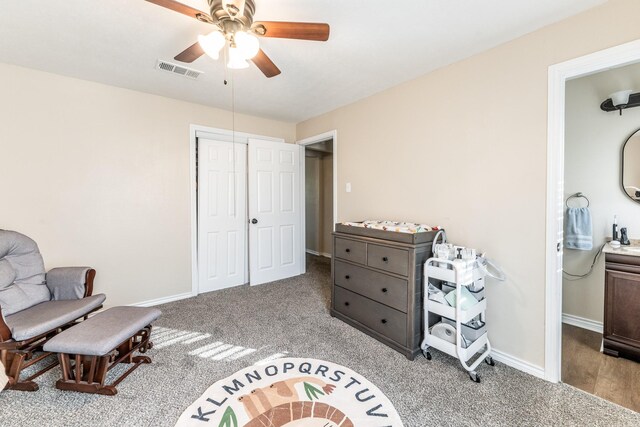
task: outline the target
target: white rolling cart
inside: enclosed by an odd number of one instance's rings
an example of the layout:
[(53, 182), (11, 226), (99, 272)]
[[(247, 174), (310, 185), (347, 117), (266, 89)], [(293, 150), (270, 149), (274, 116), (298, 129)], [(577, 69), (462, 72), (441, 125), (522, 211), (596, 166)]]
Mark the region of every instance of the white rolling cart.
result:
[[(424, 293), (424, 338), (421, 345), (422, 352), (427, 359), (431, 361), (431, 354), (428, 349), (432, 347), (459, 359), (461, 364), (474, 382), (480, 382), (480, 377), (475, 370), (479, 364), (485, 361), (489, 366), (494, 366), (494, 362), (490, 355), (491, 346), (487, 336), (485, 320), (486, 300), (484, 296), (484, 283), (482, 289), (477, 289), (475, 293), (482, 293), (479, 301), (464, 311), (460, 302), (463, 298), (463, 287), (468, 287), (479, 281), (484, 282), (485, 271), (474, 261), (471, 266), (465, 267), (453, 261), (436, 258), (429, 258), (424, 265), (425, 288)], [(430, 278), (447, 283), (442, 286), (448, 286), (450, 290), (455, 287), (456, 297), (455, 307), (429, 299), (429, 293), (427, 289)], [(429, 326), (429, 312), (444, 317), (443, 321), (455, 326), (455, 344), (431, 333)], [(464, 325), (477, 318), (482, 322), (482, 327), (477, 330)], [(471, 339), (463, 337), (463, 331), (470, 331)], [(469, 362), (477, 353), (481, 353), (470, 365)]]

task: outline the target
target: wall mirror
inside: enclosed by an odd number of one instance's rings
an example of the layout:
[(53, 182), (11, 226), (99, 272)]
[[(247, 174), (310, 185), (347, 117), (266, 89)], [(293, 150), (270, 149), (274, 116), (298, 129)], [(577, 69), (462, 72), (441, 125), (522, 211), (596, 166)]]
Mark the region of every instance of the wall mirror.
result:
[(640, 203), (640, 129), (638, 129), (628, 138), (623, 147), (622, 152), (622, 183), (623, 191), (633, 200)]

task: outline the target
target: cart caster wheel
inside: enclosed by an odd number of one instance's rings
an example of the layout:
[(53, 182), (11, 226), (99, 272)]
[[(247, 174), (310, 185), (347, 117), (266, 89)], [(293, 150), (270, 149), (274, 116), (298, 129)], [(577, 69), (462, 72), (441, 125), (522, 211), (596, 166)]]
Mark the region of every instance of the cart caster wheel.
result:
[(428, 360), (432, 360), (432, 356), (430, 352), (425, 350), (423, 350), (423, 354), (426, 359)]
[(485, 363), (489, 365), (490, 366), (495, 366), (495, 363), (493, 359), (491, 358), (493, 357), (487, 356), (489, 357), (485, 358)]
[(469, 376), (471, 380), (477, 383), (480, 383), (480, 376), (474, 371), (469, 373)]

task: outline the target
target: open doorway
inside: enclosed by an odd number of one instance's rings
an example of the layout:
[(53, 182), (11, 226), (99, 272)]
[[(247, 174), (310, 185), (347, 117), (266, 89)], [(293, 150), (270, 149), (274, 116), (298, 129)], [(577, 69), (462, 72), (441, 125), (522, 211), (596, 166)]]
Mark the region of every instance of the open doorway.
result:
[(306, 253), (316, 257), (331, 258), (332, 253), (331, 240), (331, 234), (333, 230), (333, 202), (334, 198), (333, 189), (333, 137), (325, 140), (313, 143), (305, 146), (305, 231)]
[(562, 329), (563, 281), (563, 250), (564, 238), (563, 234), (565, 206), (564, 191), (565, 118), (566, 107), (565, 102), (565, 90), (567, 81), (583, 77), (613, 68), (626, 66), (640, 61), (640, 39), (553, 65), (549, 67), (548, 104), (547, 174), (546, 235), (545, 325), (545, 379), (552, 382), (561, 382)]
[[(562, 294), (562, 382), (636, 411), (640, 411), (640, 395), (636, 392), (640, 374), (640, 310), (640, 244), (637, 257), (634, 244), (640, 237), (640, 203), (628, 189), (640, 187), (640, 108), (626, 108), (627, 100), (620, 114), (609, 107), (611, 94), (628, 89), (640, 93), (640, 62), (571, 80), (566, 83), (565, 107), (564, 191), (565, 209)], [(614, 251), (608, 243), (613, 238), (624, 241), (618, 233), (624, 227), (630, 243)], [(614, 220), (617, 224), (617, 236), (613, 236)]]

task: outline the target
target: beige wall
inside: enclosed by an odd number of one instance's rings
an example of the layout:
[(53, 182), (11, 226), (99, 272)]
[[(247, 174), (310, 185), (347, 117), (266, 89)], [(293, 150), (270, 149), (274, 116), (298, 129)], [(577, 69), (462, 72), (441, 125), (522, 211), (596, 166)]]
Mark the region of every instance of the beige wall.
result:
[[(630, 71), (634, 74), (640, 73), (640, 65), (633, 65), (568, 82), (566, 90), (565, 191), (565, 200), (569, 195), (581, 192), (589, 198), (593, 225), (594, 251), (564, 250), (564, 270), (574, 274), (583, 274), (588, 271), (597, 250), (612, 233), (613, 216), (617, 214), (619, 227), (628, 227), (631, 239), (640, 237), (640, 205), (627, 197), (621, 188), (620, 177), (621, 170), (620, 163), (622, 146), (628, 137), (640, 127), (640, 108), (626, 109), (621, 116), (614, 112), (604, 112), (599, 108), (602, 101), (609, 97), (609, 93), (628, 87), (634, 87), (633, 83), (623, 81), (620, 76)], [(599, 322), (603, 322), (604, 298), (604, 257), (600, 258), (592, 274), (584, 279), (563, 281), (563, 313)], [(584, 206), (584, 201), (569, 201), (571, 206)], [(634, 168), (640, 172), (640, 157), (636, 157)], [(637, 143), (640, 148), (640, 139)]]
[[(401, 219), (445, 226), (451, 241), (484, 250), (504, 268), (509, 280), (503, 284), (491, 282), (487, 288), (489, 335), (495, 348), (542, 368), (544, 363), (545, 241), (547, 107), (548, 66), (609, 47), (640, 38), (637, 18), (640, 14), (640, 3), (636, 0), (611, 0), (607, 4), (391, 89), (297, 125), (298, 140), (337, 128), (339, 142), (338, 155), (338, 219)], [(346, 182), (352, 182), (352, 193), (344, 192)], [(617, 23), (600, 31), (607, 22)]]
[[(20, 231), (34, 238), (40, 246), (47, 268), (68, 265), (89, 265), (97, 268), (96, 291), (106, 293), (108, 306), (139, 302), (191, 291), (189, 144), (189, 125), (194, 124), (231, 129), (231, 113), (222, 110), (8, 65), (0, 63), (0, 181), (2, 185), (0, 227)], [(242, 115), (236, 115), (237, 130), (295, 141), (295, 125)]]

